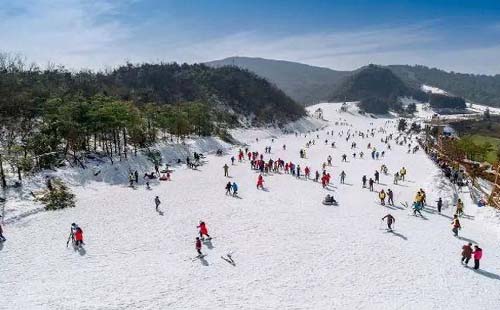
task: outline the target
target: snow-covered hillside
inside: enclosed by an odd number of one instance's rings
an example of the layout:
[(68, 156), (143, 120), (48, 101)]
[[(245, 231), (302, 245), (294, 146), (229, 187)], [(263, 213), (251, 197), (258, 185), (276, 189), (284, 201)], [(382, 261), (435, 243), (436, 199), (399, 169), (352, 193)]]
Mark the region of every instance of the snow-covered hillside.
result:
[[(0, 244), (1, 275), (0, 279), (1, 309), (347, 309), (498, 309), (500, 302), (500, 213), (489, 207), (479, 208), (473, 204), (467, 191), (458, 194), (430, 159), (421, 150), (413, 154), (392, 141), (390, 151), (381, 140), (395, 131), (396, 120), (363, 116), (356, 113), (339, 113), (340, 104), (324, 103), (308, 109), (322, 108), (326, 122), (317, 123), (322, 129), (308, 135), (282, 134), (258, 129), (235, 132), (240, 140), (249, 144), (249, 150), (264, 153), (265, 146), (272, 146), (271, 154), (264, 154), (264, 159), (282, 159), (319, 171), (330, 154), (334, 164), (325, 168), (332, 176), (331, 185), (324, 190), (319, 183), (280, 172), (264, 175), (264, 191), (256, 188), (257, 172), (251, 170), (248, 159), (231, 165), (230, 157), (237, 155), (238, 147), (229, 150), (224, 156), (207, 155), (206, 163), (195, 170), (175, 165), (171, 181), (152, 183), (152, 190), (147, 190), (142, 179), (134, 190), (128, 186), (126, 172), (130, 166), (141, 174), (154, 170), (146, 161), (119, 163), (114, 174), (111, 167), (94, 178), (78, 168), (67, 169), (56, 173), (68, 181), (77, 197), (77, 207), (54, 212), (40, 212), (20, 218), (19, 212), (38, 207), (31, 202), (8, 202), (6, 206), (5, 242)], [(480, 245), (484, 251), (480, 271), (465, 267), (460, 262), (461, 247), (468, 242)], [(465, 200), (465, 213), (458, 239), (452, 235), (450, 224), (457, 196)], [(205, 221), (213, 240), (204, 243), (202, 250), (206, 257), (197, 260), (194, 245), (199, 220)], [(74, 251), (66, 242), (72, 221), (78, 223), (84, 231), (85, 243), (84, 250)], [(428, 206), (423, 210), (423, 217), (414, 217), (404, 203), (410, 203), (420, 188), (426, 190)], [(383, 163), (388, 167), (389, 175), (381, 174), (380, 184), (375, 184), (373, 193), (361, 186), (362, 176), (372, 177)], [(380, 206), (377, 191), (393, 189), (395, 206)], [(390, 212), (396, 219), (394, 232), (388, 232), (380, 219)], [(239, 197), (226, 196), (224, 188), (228, 180), (239, 185)], [(406, 181), (393, 185), (393, 174), (404, 166), (408, 172)], [(208, 141), (210, 147), (197, 146), (191, 149), (205, 151), (227, 146), (217, 141)], [(327, 207), (321, 203), (326, 194), (333, 194), (340, 204)], [(378, 160), (371, 158), (368, 143), (386, 155)], [(440, 196), (445, 202), (443, 213), (438, 215), (435, 205)], [(363, 138), (354, 134), (372, 129), (376, 136)], [(155, 211), (154, 196), (160, 196), (162, 215)], [(220, 257), (233, 252), (234, 266)], [(341, 170), (346, 172), (346, 184), (339, 184)], [(223, 165), (228, 163), (230, 177), (224, 177)], [(306, 150), (306, 158), (299, 158), (299, 149)], [(347, 155), (347, 162), (341, 162), (342, 153)], [(186, 154), (178, 150), (172, 158)], [(350, 148), (353, 141), (357, 143), (357, 149)], [(303, 123), (300, 128), (315, 128)], [(74, 182), (81, 176), (86, 182)], [(313, 140), (314, 144), (306, 148), (306, 143)]]

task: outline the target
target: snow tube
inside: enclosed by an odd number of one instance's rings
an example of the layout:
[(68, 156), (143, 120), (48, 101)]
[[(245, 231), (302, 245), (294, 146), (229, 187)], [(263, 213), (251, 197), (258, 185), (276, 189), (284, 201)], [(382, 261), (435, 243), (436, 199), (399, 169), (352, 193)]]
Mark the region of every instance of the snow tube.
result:
[(337, 201), (333, 200), (335, 201), (327, 201), (323, 200), (323, 205), (337, 205)]

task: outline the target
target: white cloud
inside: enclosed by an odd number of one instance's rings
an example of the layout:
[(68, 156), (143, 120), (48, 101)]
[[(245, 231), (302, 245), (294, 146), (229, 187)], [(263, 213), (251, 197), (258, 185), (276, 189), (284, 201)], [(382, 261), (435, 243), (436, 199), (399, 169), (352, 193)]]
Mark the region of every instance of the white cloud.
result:
[(77, 0), (28, 0), (17, 6), (11, 5), (0, 8), (0, 51), (19, 53), (43, 65), (48, 62), (66, 65), (71, 68), (89, 68), (100, 69), (121, 64), (128, 60), (133, 62), (154, 61), (201, 62), (237, 55), (279, 59), (302, 62), (342, 70), (350, 70), (370, 63), (387, 64), (422, 64), (450, 70), (479, 73), (500, 73), (500, 63), (496, 60), (500, 52), (500, 45), (484, 48), (479, 46), (442, 48), (442, 43), (447, 40), (435, 31), (433, 22), (397, 27), (379, 27), (371, 29), (356, 29), (350, 32), (331, 31), (294, 35), (274, 35), (252, 32), (244, 32), (223, 36), (200, 38), (200, 34), (191, 33), (182, 26), (182, 18), (171, 16), (164, 12), (161, 20), (149, 19), (132, 25), (124, 22), (122, 14), (131, 1), (109, 0), (104, 1), (94, 0), (81, 1)]

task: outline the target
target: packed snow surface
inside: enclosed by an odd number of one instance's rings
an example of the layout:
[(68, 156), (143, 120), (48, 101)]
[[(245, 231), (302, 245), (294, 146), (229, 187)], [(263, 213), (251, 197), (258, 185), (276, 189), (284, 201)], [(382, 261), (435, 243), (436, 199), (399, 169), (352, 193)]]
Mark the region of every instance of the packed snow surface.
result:
[[(498, 212), (488, 207), (479, 208), (473, 204), (467, 192), (457, 194), (432, 161), (421, 151), (414, 154), (407, 153), (407, 146), (399, 146), (391, 141), (392, 149), (388, 151), (380, 139), (395, 131), (397, 119), (377, 118), (359, 115), (355, 112), (339, 113), (340, 105), (328, 103), (310, 107), (312, 111), (319, 107), (323, 108), (327, 127), (306, 136), (255, 130), (239, 133), (238, 138), (249, 145), (249, 150), (263, 153), (266, 145), (273, 148), (264, 158), (282, 159), (319, 171), (330, 154), (334, 163), (326, 169), (332, 176), (332, 184), (326, 189), (316, 182), (282, 173), (264, 175), (265, 190), (256, 189), (257, 172), (251, 170), (248, 160), (231, 165), (230, 156), (236, 156), (239, 147), (230, 148), (224, 156), (207, 155), (206, 163), (195, 170), (175, 165), (171, 181), (152, 183), (152, 189), (147, 191), (141, 178), (135, 190), (127, 186), (127, 167), (140, 168), (139, 174), (154, 170), (147, 162), (133, 161), (103, 165), (101, 174), (95, 177), (86, 170), (67, 169), (54, 173), (68, 181), (77, 197), (76, 208), (52, 212), (35, 212), (28, 216), (19, 216), (19, 209), (41, 207), (32, 202), (7, 201), (4, 231), (7, 241), (0, 245), (0, 309), (458, 309), (500, 309), (500, 240)], [(461, 247), (468, 242), (480, 245), (484, 251), (480, 270), (476, 271), (460, 264)], [(465, 200), (465, 215), (461, 220), (463, 228), (457, 238), (452, 235), (450, 223), (457, 195)], [(213, 240), (203, 244), (204, 259), (196, 259), (194, 243), (200, 219), (205, 221)], [(426, 190), (428, 206), (422, 211), (424, 217), (414, 217), (402, 202), (411, 203), (419, 188)], [(85, 250), (76, 251), (66, 242), (72, 221), (78, 223), (84, 232)], [(374, 193), (361, 186), (361, 176), (372, 177), (382, 164), (388, 165), (389, 175), (382, 174)], [(376, 191), (389, 188), (394, 191), (396, 206), (380, 206)], [(347, 132), (366, 131), (375, 128), (375, 137), (346, 139)], [(225, 195), (224, 185), (229, 181), (239, 184), (239, 198)], [(406, 181), (394, 186), (392, 174), (404, 166), (408, 172)], [(390, 212), (396, 219), (394, 232), (388, 232), (380, 219)], [(387, 153), (380, 160), (373, 160), (367, 147), (368, 143)], [(321, 202), (326, 194), (334, 194), (339, 206), (325, 206)], [(442, 196), (446, 207), (441, 215), (436, 212), (435, 201)], [(154, 197), (159, 195), (163, 216), (155, 211)], [(233, 252), (235, 267), (220, 257)], [(341, 170), (347, 173), (345, 184), (338, 184)], [(229, 178), (223, 176), (223, 164), (229, 164)], [(299, 149), (306, 149), (306, 158), (299, 158)], [(350, 154), (365, 152), (363, 160)], [(304, 144), (314, 139), (316, 143), (307, 149)], [(343, 153), (348, 155), (348, 162), (340, 162)], [(351, 149), (352, 140), (357, 143), (357, 149)], [(335, 149), (329, 144), (336, 141)]]

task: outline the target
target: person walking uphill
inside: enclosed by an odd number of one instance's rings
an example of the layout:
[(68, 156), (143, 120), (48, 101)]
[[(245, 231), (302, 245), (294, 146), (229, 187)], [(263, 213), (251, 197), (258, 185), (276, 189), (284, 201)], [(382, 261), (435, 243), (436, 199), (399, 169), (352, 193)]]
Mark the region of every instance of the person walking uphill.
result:
[(467, 266), (468, 263), (472, 255), (473, 250), (472, 249), (472, 243), (468, 243), (468, 244), (463, 246), (462, 249), (462, 257), (461, 262)]

